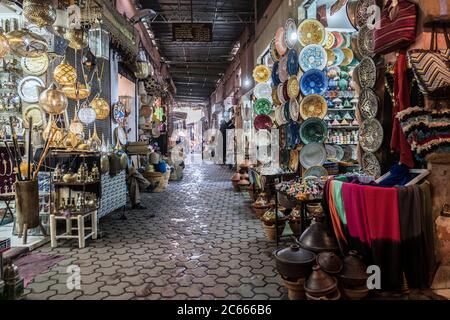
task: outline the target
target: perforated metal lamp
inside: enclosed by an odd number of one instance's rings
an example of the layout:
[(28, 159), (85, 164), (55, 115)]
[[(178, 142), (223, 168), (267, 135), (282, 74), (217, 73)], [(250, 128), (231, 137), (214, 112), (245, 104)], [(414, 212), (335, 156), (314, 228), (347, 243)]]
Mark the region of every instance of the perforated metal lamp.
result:
[(110, 33), (99, 23), (95, 23), (89, 31), (89, 47), (91, 51), (96, 58), (100, 58), (102, 59), (109, 60), (110, 48), (110, 38), (111, 40)]

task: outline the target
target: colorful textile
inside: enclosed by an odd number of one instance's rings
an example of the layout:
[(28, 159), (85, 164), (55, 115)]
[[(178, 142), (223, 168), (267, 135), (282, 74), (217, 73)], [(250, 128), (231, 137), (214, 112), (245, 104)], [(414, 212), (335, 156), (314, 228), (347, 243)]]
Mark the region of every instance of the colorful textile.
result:
[(366, 244), (371, 245), (371, 236), (369, 232), (368, 220), (364, 213), (366, 209), (366, 204), (364, 190), (365, 186), (354, 184), (349, 183), (345, 183), (342, 187), (342, 198), (344, 205), (347, 223), (347, 227), (350, 237), (357, 239), (362, 242)]
[(342, 188), (343, 182), (341, 181), (333, 181), (332, 186), (332, 188), (334, 203), (336, 210), (342, 223), (344, 228), (346, 228), (347, 223), (344, 206), (342, 199)]
[(328, 186), (328, 202), (329, 212), (336, 237), (342, 251), (345, 251), (346, 245), (347, 247), (347, 242), (346, 237), (344, 231), (344, 227), (341, 220), (338, 212), (336, 206), (334, 195), (334, 185), (337, 181), (330, 180)]

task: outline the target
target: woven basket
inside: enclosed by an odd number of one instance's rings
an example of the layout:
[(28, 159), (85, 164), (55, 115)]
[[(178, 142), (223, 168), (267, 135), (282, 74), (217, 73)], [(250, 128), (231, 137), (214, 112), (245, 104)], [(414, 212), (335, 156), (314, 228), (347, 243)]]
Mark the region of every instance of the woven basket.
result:
[(165, 177), (162, 173), (156, 172), (146, 172), (145, 174), (144, 172), (144, 177), (151, 183), (154, 188), (153, 191), (154, 192), (158, 193), (163, 191), (165, 188), (164, 186), (166, 178)]

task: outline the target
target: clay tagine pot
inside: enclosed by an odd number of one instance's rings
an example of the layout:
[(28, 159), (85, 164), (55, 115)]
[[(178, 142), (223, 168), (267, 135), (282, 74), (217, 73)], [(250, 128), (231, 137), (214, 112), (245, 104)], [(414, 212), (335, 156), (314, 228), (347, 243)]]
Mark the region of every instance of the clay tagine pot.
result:
[(338, 256), (333, 252), (322, 252), (317, 256), (316, 261), (322, 270), (329, 274), (337, 274), (341, 272), (343, 268), (343, 262), (339, 256)]
[(358, 252), (353, 250), (349, 252), (349, 255), (344, 258), (343, 264), (343, 268), (340, 274), (340, 278), (343, 284), (348, 287), (360, 287), (367, 286), (368, 275), (366, 271), (366, 267), (361, 257)]
[(336, 278), (332, 277), (322, 270), (319, 265), (315, 265), (311, 274), (308, 278), (305, 283), (305, 290), (308, 295), (319, 298), (321, 297), (325, 297), (330, 294), (337, 290), (337, 282)]
[(239, 186), (238, 184), (240, 180), (240, 174), (239, 172), (235, 172), (232, 177), (231, 179), (233, 186), (234, 191), (239, 191)]
[(323, 221), (325, 217), (319, 216), (316, 217), (316, 222), (306, 229), (304, 233), (300, 236), (299, 241), (300, 246), (305, 249), (312, 251), (316, 253), (331, 251), (332, 252), (339, 252), (339, 247), (337, 242), (333, 234), (329, 232), (325, 225)]
[(261, 193), (258, 197), (257, 199), (252, 205), (258, 218), (261, 218), (264, 213), (269, 210), (270, 206), (271, 205), (267, 202), (266, 195), (265, 193)]
[(298, 206), (296, 206), (291, 212), (289, 216), (289, 225), (292, 231), (296, 237), (300, 236), (301, 234), (301, 227), (302, 223), (301, 214), (301, 208)]
[(313, 252), (301, 248), (297, 244), (293, 244), (289, 247), (275, 250), (274, 254), (276, 261), (276, 266), (278, 271), (282, 277), (291, 280), (295, 280), (308, 277), (307, 276), (311, 273), (311, 269), (315, 262), (316, 256)]

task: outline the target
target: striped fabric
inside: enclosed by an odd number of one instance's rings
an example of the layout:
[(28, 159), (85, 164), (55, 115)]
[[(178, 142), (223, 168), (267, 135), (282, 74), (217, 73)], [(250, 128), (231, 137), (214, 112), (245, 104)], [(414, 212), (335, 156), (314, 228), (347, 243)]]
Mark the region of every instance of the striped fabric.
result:
[(408, 51), (408, 57), (421, 90), (424, 95), (442, 99), (450, 97), (450, 49), (437, 51), (417, 49)]
[(380, 28), (374, 30), (374, 52), (380, 54), (386, 54), (408, 46), (415, 41), (416, 35), (417, 8), (415, 4), (411, 3), (406, 0), (398, 0), (397, 6), (392, 6), (392, 1), (389, 0), (386, 4), (382, 11), (380, 24)]

